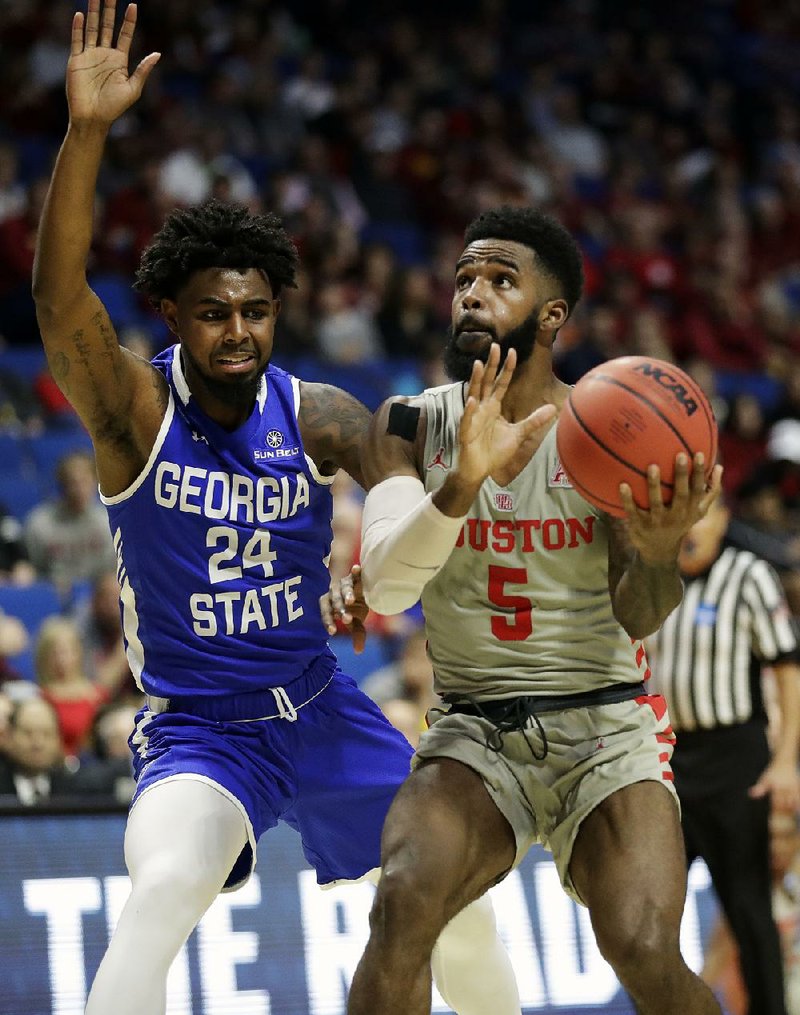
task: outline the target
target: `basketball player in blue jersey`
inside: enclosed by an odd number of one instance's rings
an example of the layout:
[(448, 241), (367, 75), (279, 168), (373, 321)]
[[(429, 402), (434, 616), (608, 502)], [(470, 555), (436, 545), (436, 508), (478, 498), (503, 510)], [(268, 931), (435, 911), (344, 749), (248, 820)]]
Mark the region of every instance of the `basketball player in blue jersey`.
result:
[[(161, 311), (178, 343), (149, 363), (120, 348), (105, 308), (88, 286), (84, 269), (90, 245), (95, 184), (109, 127), (137, 99), (159, 56), (151, 53), (128, 75), (128, 58), (137, 12), (129, 5), (114, 45), (115, 3), (90, 0), (87, 14), (74, 16), (67, 82), (70, 124), (54, 170), (38, 238), (33, 292), (50, 369), (92, 436), (102, 497), (107, 506), (117, 557), (127, 658), (146, 700), (131, 738), (138, 786), (126, 829), (125, 853), (133, 889), (91, 989), (87, 1010), (92, 1015), (156, 1015), (165, 1011), (166, 974), (177, 952), (218, 892), (239, 886), (251, 874), (259, 835), (282, 819), (299, 832), (307, 858), (322, 885), (377, 876), (381, 827), (390, 803), (409, 769), (410, 746), (335, 663), (317, 601), (328, 589), (332, 477), (342, 467), (360, 482), (359, 449), (370, 415), (360, 403), (335, 387), (299, 381), (269, 364), (281, 290), (295, 284), (297, 253), (276, 218), (216, 204), (171, 214), (143, 258), (136, 283)], [(484, 900), (449, 925), (433, 958), (441, 990), (459, 1015), (519, 1015), (518, 995), (507, 955), (497, 939), (491, 906)]]
[(383, 872), (373, 908), (370, 941), (351, 985), (349, 1015), (426, 1015), (429, 1011), (430, 951), (447, 919), (509, 873), (536, 841), (551, 851), (566, 893), (588, 909), (599, 948), (643, 1015), (720, 1015), (718, 1002), (680, 956), (679, 935), (687, 872), (670, 762), (674, 738), (663, 698), (646, 692), (647, 662), (640, 639), (657, 628), (680, 601), (682, 590), (677, 561), (682, 537), (718, 496), (721, 470), (717, 465), (707, 489), (702, 455), (677, 457), (674, 499), (662, 504), (658, 466), (648, 468), (649, 510), (636, 508), (627, 485), (621, 487), (626, 519), (610, 519), (573, 490), (558, 459), (553, 421), (569, 390), (552, 372), (552, 342), (581, 294), (582, 255), (564, 227), (530, 208), (489, 210), (469, 225), (455, 273), (451, 332), (445, 358), (454, 381), (411, 399), (391, 399), (375, 414), (362, 463), (369, 490), (364, 510), (361, 564), (366, 602), (380, 613), (399, 613), (421, 598), (436, 689), (450, 708), (431, 711), (431, 726), (421, 737), (412, 773), (394, 800), (383, 828)]

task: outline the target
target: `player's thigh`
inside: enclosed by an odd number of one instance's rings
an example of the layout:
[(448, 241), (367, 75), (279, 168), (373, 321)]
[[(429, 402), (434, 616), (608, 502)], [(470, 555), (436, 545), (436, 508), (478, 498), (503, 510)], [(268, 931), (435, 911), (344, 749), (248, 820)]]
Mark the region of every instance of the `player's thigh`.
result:
[(200, 779), (181, 777), (155, 783), (137, 799), (130, 813), (125, 834), (125, 859), (134, 881), (139, 875), (168, 880), (196, 876), (204, 881), (219, 875), (223, 881), (248, 841), (247, 825), (241, 805), (222, 788)]
[(382, 864), (384, 873), (389, 875), (398, 870), (412, 870), (417, 881), (427, 883), (431, 890), (440, 892), (445, 885), (450, 892), (457, 892), (459, 901), (463, 904), (477, 897), (502, 877), (513, 865), (516, 851), (515, 840), (511, 826), (495, 805), (480, 776), (467, 765), (449, 758), (433, 758), (419, 764), (401, 787), (390, 809), (384, 826), (382, 842)]
[(618, 790), (602, 801), (583, 821), (577, 835), (570, 862), (570, 876), (579, 896), (590, 909), (595, 930), (615, 931), (622, 935), (633, 934), (640, 913), (649, 911), (663, 922), (663, 930), (677, 934), (684, 905), (687, 878), (685, 854), (678, 807), (673, 796), (665, 786), (653, 780), (634, 783)]

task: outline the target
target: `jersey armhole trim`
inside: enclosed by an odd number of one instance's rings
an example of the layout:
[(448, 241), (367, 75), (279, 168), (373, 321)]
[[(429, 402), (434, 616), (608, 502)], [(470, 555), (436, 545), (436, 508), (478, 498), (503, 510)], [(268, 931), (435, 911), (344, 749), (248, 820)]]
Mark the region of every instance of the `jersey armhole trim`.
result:
[[(319, 484), (325, 486), (329, 486), (335, 481), (335, 474), (331, 476), (322, 475), (317, 465), (304, 449), (303, 454), (313, 479)], [(300, 379), (291, 374), (291, 380), (293, 395), (295, 417), (298, 422), (298, 433), (300, 432), (299, 423), (300, 393)]]
[(146, 464), (140, 473), (128, 487), (117, 495), (109, 496), (100, 495), (101, 502), (107, 506), (117, 505), (130, 498), (140, 487), (150, 472), (165, 440), (173, 419), (175, 407), (173, 392), (170, 387), (168, 405), (163, 419)]

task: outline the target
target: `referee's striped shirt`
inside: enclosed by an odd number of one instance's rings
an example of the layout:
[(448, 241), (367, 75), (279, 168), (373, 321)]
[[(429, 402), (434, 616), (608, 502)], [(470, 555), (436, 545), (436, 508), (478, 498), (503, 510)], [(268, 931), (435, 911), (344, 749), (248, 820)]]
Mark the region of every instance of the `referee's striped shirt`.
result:
[(745, 722), (764, 713), (761, 686), (761, 665), (798, 657), (798, 632), (776, 572), (768, 563), (751, 553), (728, 546), (705, 574), (684, 579), (684, 599), (648, 642), (652, 655), (652, 688), (665, 696), (674, 728), (680, 730), (711, 729)]

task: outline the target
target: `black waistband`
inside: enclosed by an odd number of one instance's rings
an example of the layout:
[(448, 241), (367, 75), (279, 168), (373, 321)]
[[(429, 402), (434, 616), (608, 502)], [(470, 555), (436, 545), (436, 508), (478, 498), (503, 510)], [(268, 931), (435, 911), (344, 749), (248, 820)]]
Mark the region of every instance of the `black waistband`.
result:
[(449, 712), (481, 716), (493, 722), (503, 722), (513, 713), (523, 713), (529, 716), (582, 707), (612, 704), (636, 698), (647, 693), (644, 684), (640, 682), (635, 684), (616, 684), (588, 691), (562, 695), (527, 695), (503, 699), (452, 701), (457, 695), (443, 695), (444, 703), (450, 704)]

